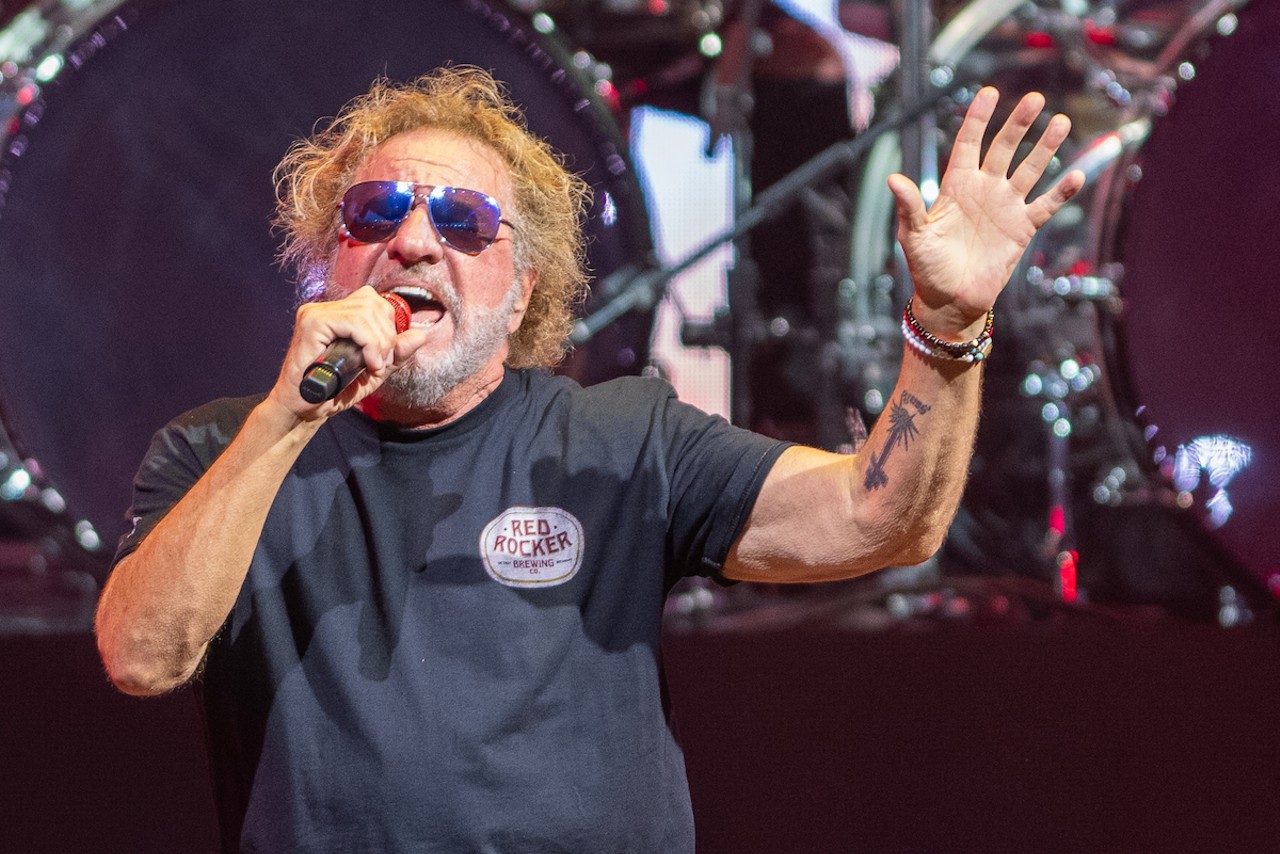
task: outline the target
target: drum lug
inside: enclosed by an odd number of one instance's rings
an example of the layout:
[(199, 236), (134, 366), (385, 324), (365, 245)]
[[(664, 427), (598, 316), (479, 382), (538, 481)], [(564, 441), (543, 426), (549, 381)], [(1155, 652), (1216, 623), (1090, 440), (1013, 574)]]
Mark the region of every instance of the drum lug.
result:
[(1047, 276), (1041, 268), (1033, 266), (1028, 269), (1026, 280), (1036, 293), (1044, 297), (1058, 297), (1073, 301), (1091, 301), (1106, 302), (1119, 298), (1118, 278), (1124, 271), (1118, 265), (1110, 265), (1113, 269), (1108, 269), (1109, 275), (1066, 275), (1054, 277)]

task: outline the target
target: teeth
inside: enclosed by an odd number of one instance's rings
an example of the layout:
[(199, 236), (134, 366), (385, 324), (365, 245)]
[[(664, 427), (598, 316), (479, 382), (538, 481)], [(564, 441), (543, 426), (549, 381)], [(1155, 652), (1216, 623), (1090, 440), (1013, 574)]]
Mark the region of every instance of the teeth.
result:
[(432, 291), (419, 287), (397, 287), (391, 291), (409, 300), (432, 301), (438, 301), (436, 296)]
[(422, 310), (438, 310), (444, 313), (445, 307), (443, 302), (438, 299), (434, 292), (426, 288), (409, 286), (392, 288), (392, 292), (404, 298), (412, 311), (416, 312)]

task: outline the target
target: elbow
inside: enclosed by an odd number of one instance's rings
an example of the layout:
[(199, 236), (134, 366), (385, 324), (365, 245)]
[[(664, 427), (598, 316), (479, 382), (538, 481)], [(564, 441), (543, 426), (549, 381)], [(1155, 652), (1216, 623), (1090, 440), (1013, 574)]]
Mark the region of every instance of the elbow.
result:
[(142, 697), (164, 695), (184, 685), (195, 671), (195, 666), (186, 666), (184, 656), (166, 656), (156, 651), (154, 643), (130, 630), (106, 625), (100, 613), (96, 628), (99, 655), (109, 681), (123, 694)]
[(158, 696), (171, 692), (185, 683), (187, 677), (142, 656), (126, 654), (99, 640), (99, 652), (107, 677), (114, 687), (126, 695), (141, 697)]
[(171, 692), (185, 683), (185, 679), (167, 678), (153, 668), (131, 664), (110, 663), (104, 656), (104, 662), (109, 680), (116, 689), (129, 696), (142, 697), (158, 696)]
[(936, 524), (922, 526), (902, 539), (891, 563), (897, 566), (913, 566), (926, 562), (940, 550), (948, 532), (950, 525)]
[(100, 646), (100, 654), (109, 680), (116, 689), (127, 695), (139, 697), (159, 696), (173, 691), (185, 684), (189, 678), (189, 674), (185, 672), (177, 672), (172, 668), (164, 667), (143, 659), (113, 654)]
[(933, 545), (920, 545), (901, 551), (889, 565), (904, 567), (915, 566), (926, 562), (940, 549), (940, 543)]

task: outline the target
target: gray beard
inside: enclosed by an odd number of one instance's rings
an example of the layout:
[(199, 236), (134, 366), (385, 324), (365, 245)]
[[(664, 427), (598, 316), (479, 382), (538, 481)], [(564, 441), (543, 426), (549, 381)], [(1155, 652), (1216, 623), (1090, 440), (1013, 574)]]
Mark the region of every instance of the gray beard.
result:
[[(448, 284), (423, 281), (422, 286), (430, 288), (446, 307), (454, 325), (454, 336), (447, 350), (424, 364), (416, 359), (391, 373), (376, 394), (383, 401), (397, 408), (416, 410), (430, 409), (442, 401), (450, 392), (467, 379), (480, 373), (507, 341), (509, 322), (522, 289), (522, 283), (518, 275), (502, 303), (492, 309), (473, 305), (464, 305), (455, 290)], [(370, 282), (377, 289), (379, 282)]]

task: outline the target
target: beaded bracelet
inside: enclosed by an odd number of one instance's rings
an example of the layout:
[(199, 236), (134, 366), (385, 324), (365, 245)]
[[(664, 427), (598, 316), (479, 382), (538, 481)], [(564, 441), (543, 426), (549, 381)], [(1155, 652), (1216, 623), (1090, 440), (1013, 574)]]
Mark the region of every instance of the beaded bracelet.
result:
[(949, 342), (941, 340), (923, 328), (912, 312), (913, 298), (909, 298), (903, 313), (902, 330), (905, 340), (915, 349), (925, 355), (937, 358), (969, 362), (980, 362), (987, 358), (991, 350), (994, 320), (994, 308), (988, 311), (984, 328), (975, 339), (963, 342)]

